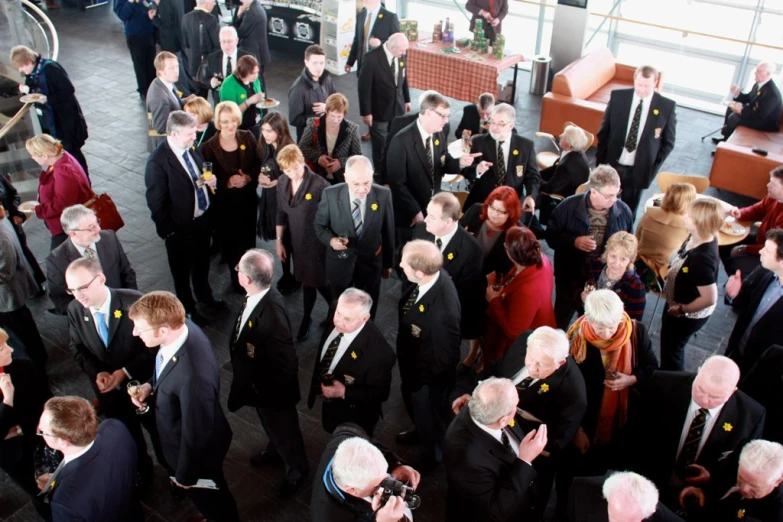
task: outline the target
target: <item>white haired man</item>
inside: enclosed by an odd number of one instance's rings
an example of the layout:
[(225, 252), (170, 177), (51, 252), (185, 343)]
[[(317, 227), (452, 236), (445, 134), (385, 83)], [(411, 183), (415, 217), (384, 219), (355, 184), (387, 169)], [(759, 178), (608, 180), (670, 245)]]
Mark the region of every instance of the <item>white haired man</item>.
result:
[(490, 377), (479, 384), (474, 391), (467, 406), (462, 409), (447, 431), (445, 457), (448, 485), (446, 519), (450, 522), (470, 522), (496, 520), (520, 520), (530, 507), (532, 487), (538, 474), (531, 463), (540, 455), (547, 443), (547, 426), (543, 424), (524, 435), (514, 429), (519, 397), (513, 382), (509, 379)]
[(714, 144), (729, 138), (738, 125), (762, 131), (776, 132), (780, 130), (780, 117), (782, 105), (781, 94), (773, 79), (776, 72), (775, 64), (768, 61), (761, 61), (754, 70), (754, 84), (747, 93), (743, 93), (738, 85), (732, 85), (730, 90), (734, 98), (733, 102), (727, 108), (724, 125), (721, 131), (723, 138), (713, 138)]

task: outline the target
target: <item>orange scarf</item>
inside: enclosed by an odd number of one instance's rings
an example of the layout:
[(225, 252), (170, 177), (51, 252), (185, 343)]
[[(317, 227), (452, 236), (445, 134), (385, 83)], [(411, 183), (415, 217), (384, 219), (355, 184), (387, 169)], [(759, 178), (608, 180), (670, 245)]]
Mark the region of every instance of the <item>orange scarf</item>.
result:
[[(615, 335), (609, 339), (600, 339), (584, 316), (580, 317), (571, 327), (568, 332), (569, 339), (571, 343), (571, 354), (577, 363), (581, 364), (585, 360), (587, 352), (587, 343), (604, 352), (610, 357), (605, 370), (631, 375), (633, 369), (632, 365), (633, 351), (631, 336), (635, 334), (631, 318), (625, 312)], [(594, 442), (600, 444), (606, 444), (610, 442), (613, 429), (616, 423), (618, 428), (623, 428), (627, 422), (628, 400), (628, 387), (618, 392), (605, 388), (604, 391), (594, 438)]]

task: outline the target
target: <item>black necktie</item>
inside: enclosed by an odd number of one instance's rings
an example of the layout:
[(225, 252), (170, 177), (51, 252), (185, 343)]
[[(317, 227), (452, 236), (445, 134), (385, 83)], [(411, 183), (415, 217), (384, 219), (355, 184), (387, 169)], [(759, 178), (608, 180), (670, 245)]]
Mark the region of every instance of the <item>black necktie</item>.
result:
[(233, 70), (231, 57), (230, 54), (227, 58), (225, 74), (224, 78), (227, 78), (232, 74)]
[(699, 444), (706, 424), (708, 410), (704, 408), (700, 408), (690, 425), (685, 441), (677, 461), (677, 470), (683, 470), (695, 461)]
[(343, 334), (339, 333), (335, 338), (328, 346), (325, 354), (320, 363), (319, 368), (319, 372), (321, 376), (328, 374), (329, 369), (339, 347)]
[(641, 116), (643, 107), (643, 100), (640, 100), (635, 111), (629, 131), (625, 145), (625, 149), (630, 153), (634, 152), (637, 147), (637, 142)]
[(415, 303), (418, 297), (419, 293), (419, 286), (417, 285), (414, 289), (405, 303), (402, 308), (403, 315), (411, 309)]
[(436, 238), (436, 239), (435, 243), (439, 250), (442, 250), (442, 241), (440, 238)]
[(431, 145), (432, 141), (432, 137), (430, 136), (425, 139), (425, 145), (429, 169), (428, 174), (431, 183), (432, 189), (432, 194), (434, 194), (435, 189), (434, 170), (433, 155)]
[(496, 166), (497, 179), (496, 186), (501, 186), (505, 184), (506, 176), (506, 163), (502, 146), (505, 141), (499, 141), (497, 151), (497, 168)]
[(235, 325), (234, 334), (234, 342), (236, 342), (238, 338), (242, 328), (242, 318), (248, 302), (248, 295), (245, 298)]
[(395, 58), (392, 58), (390, 66), (391, 73), (392, 73), (395, 85), (397, 85), (396, 67), (395, 64)]
[(525, 391), (529, 388), (532, 383), (534, 379), (531, 377), (526, 377), (526, 378), (516, 385), (517, 389), (520, 391)]
[(514, 453), (514, 451), (510, 443), (509, 438), (505, 430), (501, 430), (501, 442), (506, 450), (512, 453)]

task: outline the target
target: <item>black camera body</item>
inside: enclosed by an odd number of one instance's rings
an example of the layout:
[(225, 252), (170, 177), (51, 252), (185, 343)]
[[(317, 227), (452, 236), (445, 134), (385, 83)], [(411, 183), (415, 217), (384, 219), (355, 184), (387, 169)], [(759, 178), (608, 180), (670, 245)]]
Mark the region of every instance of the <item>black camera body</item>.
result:
[(380, 486), (383, 490), (381, 498), (381, 507), (387, 503), (390, 497), (395, 496), (401, 497), (408, 507), (413, 510), (419, 507), (421, 503), (420, 497), (416, 495), (412, 487), (398, 480), (393, 477), (389, 476), (381, 482)]

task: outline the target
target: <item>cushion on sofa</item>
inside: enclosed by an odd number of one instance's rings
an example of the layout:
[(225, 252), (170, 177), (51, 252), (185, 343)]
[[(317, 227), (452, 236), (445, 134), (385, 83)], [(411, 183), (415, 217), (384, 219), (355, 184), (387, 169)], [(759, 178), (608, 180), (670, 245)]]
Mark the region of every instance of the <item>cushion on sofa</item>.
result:
[(615, 60), (609, 48), (603, 48), (589, 54), (570, 64), (555, 75), (553, 80), (552, 93), (561, 94), (579, 99), (586, 99), (602, 86), (613, 79), (616, 73)]

